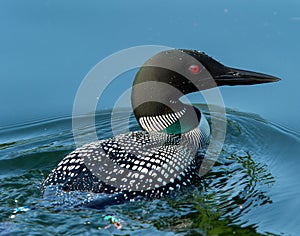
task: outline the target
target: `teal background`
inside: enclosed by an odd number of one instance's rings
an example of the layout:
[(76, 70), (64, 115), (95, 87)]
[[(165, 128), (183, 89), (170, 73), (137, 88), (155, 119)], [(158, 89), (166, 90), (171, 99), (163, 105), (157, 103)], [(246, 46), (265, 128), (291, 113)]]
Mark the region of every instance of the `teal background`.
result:
[[(141, 45), (163, 45), (176, 48), (198, 49), (205, 52), (226, 65), (273, 74), (283, 79), (278, 83), (255, 86), (232, 88), (222, 88), (223, 98), (226, 106), (243, 111), (256, 113), (273, 122), (278, 123), (293, 130), (300, 131), (299, 118), (299, 79), (300, 5), (299, 1), (222, 1), (109, 1), (105, 2), (93, 0), (87, 2), (66, 0), (42, 1), (35, 0), (23, 1), (1, 0), (0, 5), (0, 106), (1, 110), (0, 127), (20, 123), (61, 116), (70, 116), (75, 95), (82, 80), (89, 70), (102, 59), (111, 54), (126, 48)], [(133, 80), (134, 72), (129, 78), (119, 81), (118, 88), (127, 88)], [(98, 109), (112, 107), (111, 97), (102, 100)], [(119, 91), (111, 89), (110, 95), (117, 98)], [(192, 102), (198, 102), (197, 96), (191, 96)]]

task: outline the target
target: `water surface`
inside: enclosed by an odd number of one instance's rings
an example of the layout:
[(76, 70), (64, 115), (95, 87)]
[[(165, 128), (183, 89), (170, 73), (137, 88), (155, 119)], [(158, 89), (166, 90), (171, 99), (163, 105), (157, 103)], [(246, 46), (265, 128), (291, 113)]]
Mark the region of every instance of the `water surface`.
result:
[[(102, 210), (89, 209), (65, 203), (57, 207), (55, 203), (42, 198), (41, 193), (41, 183), (49, 173), (66, 154), (74, 150), (75, 146), (73, 141), (70, 117), (63, 117), (12, 126), (1, 130), (0, 137), (0, 235), (56, 234), (81, 235), (99, 234), (138, 235), (142, 234), (149, 235), (192, 235), (196, 234), (209, 235), (226, 235), (235, 233), (239, 235), (273, 234), (280, 235), (296, 235), (299, 231), (300, 190), (297, 181), (300, 177), (299, 169), (300, 135), (263, 119), (257, 115), (228, 110), (228, 125), (226, 139), (222, 152), (216, 163), (200, 184), (182, 192), (178, 192), (173, 196), (155, 200), (132, 202), (116, 206), (110, 206)], [(97, 114), (96, 127), (100, 138), (109, 138), (112, 134), (110, 123), (110, 111), (104, 111)], [(106, 228), (110, 223), (103, 218), (107, 215), (111, 215), (117, 217), (123, 226), (119, 231), (114, 225)], [(127, 123), (127, 114), (120, 111), (118, 117), (120, 128)], [(130, 130), (140, 130), (133, 116), (130, 121)], [(14, 213), (17, 207), (27, 206), (30, 211)], [(205, 113), (208, 118), (211, 114)], [(202, 110), (206, 108), (201, 106)]]

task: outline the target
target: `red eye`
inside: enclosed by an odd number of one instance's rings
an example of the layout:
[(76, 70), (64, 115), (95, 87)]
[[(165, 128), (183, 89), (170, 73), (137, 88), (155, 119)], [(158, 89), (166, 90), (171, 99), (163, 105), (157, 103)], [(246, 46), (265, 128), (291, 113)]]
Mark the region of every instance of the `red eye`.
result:
[(189, 68), (190, 71), (194, 74), (196, 74), (200, 72), (200, 67), (197, 65), (191, 65)]

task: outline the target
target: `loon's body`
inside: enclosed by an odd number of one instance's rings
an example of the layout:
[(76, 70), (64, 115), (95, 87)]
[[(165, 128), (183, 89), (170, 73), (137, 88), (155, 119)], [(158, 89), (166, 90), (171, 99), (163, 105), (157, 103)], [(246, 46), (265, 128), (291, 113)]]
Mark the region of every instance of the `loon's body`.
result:
[(139, 196), (152, 198), (164, 196), (175, 190), (192, 184), (199, 179), (198, 172), (201, 162), (197, 155), (198, 151), (205, 147), (209, 139), (210, 131), (208, 123), (203, 114), (196, 108), (190, 105), (182, 103), (179, 99), (184, 95), (201, 90), (223, 85), (234, 85), (253, 84), (277, 81), (278, 78), (263, 74), (230, 68), (223, 65), (201, 52), (188, 50), (171, 50), (162, 52), (149, 59), (140, 69), (134, 81), (131, 100), (135, 116), (143, 130), (139, 132), (132, 132), (85, 145), (66, 156), (50, 174), (44, 182), (44, 188), (56, 187), (62, 191), (76, 191), (106, 194), (109, 198), (105, 201), (100, 201), (99, 205), (111, 204), (112, 198), (116, 203), (134, 199)]

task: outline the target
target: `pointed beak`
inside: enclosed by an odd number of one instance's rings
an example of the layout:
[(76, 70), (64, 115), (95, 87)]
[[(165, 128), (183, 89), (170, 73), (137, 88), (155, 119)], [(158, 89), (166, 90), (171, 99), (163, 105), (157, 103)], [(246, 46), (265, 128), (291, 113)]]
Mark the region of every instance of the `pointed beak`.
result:
[(265, 74), (261, 73), (244, 70), (226, 67), (229, 69), (226, 72), (219, 75), (215, 75), (214, 78), (218, 86), (227, 85), (233, 86), (236, 85), (249, 85), (265, 83), (280, 81), (280, 78)]

